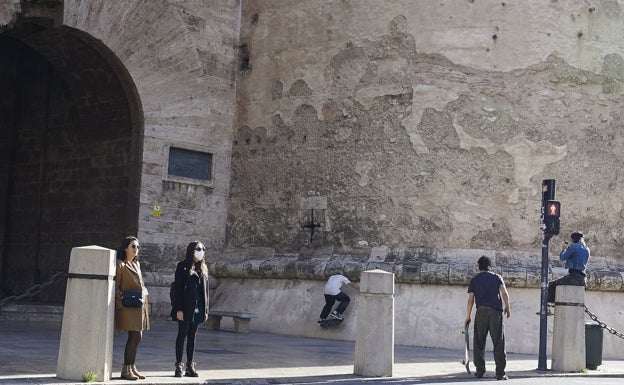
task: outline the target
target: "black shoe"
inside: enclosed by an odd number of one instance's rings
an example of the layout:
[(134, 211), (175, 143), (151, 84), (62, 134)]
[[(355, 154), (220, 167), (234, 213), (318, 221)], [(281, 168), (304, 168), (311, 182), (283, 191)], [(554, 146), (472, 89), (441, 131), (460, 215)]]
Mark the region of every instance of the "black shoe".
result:
[(507, 380), (509, 379), (507, 375), (506, 374), (501, 376), (496, 376), (496, 379), (499, 380)]
[(326, 319), (320, 318), (318, 318), (320, 319), (316, 322), (320, 324), (326, 322)]
[(475, 372), (475, 377), (480, 379), (483, 378), (484, 374), (484, 372)]
[(182, 377), (182, 372), (183, 364), (180, 362), (179, 362), (175, 364), (175, 371), (174, 376), (177, 377)]
[(187, 362), (186, 366), (185, 377), (198, 377), (199, 375), (195, 370), (195, 363), (193, 362)]

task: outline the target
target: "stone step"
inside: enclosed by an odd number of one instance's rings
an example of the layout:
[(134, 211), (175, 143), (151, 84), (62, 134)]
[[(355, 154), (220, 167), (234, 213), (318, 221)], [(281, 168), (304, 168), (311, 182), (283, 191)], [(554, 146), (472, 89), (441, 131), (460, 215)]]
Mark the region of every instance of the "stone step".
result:
[(11, 303), (0, 308), (0, 320), (32, 322), (62, 322), (63, 312), (63, 306), (56, 304), (29, 302), (25, 302), (21, 303)]

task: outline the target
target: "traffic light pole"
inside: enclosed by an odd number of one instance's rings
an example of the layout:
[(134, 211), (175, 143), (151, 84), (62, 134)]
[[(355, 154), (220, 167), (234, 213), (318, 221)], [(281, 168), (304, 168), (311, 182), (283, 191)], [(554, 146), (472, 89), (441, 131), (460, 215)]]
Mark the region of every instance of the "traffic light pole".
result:
[(547, 356), (546, 352), (547, 338), (547, 318), (548, 286), (549, 258), (548, 260), (549, 252), (549, 241), (553, 235), (549, 234), (544, 234), (544, 238), (542, 242), (541, 280), (541, 292), (540, 315), (540, 334), (539, 347), (538, 366), (537, 370), (547, 370)]

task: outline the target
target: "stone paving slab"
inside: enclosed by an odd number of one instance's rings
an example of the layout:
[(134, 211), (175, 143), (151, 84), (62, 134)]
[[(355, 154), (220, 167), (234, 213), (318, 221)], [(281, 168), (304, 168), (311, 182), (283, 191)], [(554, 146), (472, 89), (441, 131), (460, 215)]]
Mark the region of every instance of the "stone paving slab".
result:
[[(246, 334), (209, 330), (202, 327), (198, 333), (195, 358), (200, 378), (173, 378), (174, 360), (174, 348), (177, 326), (171, 321), (154, 322), (152, 329), (144, 334), (137, 357), (137, 367), (149, 378), (135, 382), (126, 381), (119, 378), (126, 334), (115, 333), (113, 379), (106, 384), (285, 384), (340, 383), (359, 381), (369, 383), (384, 383), (391, 379), (358, 377), (353, 375), (354, 342), (307, 338), (252, 332)], [(0, 384), (74, 384), (55, 377), (60, 334), (60, 323), (28, 323), (3, 320), (0, 324)], [(470, 378), (460, 361), (464, 351), (418, 347), (396, 346), (392, 382), (434, 380), (466, 380)], [(537, 356), (531, 355), (509, 354), (507, 372), (511, 378), (557, 376), (591, 377), (598, 376), (624, 378), (624, 361), (605, 361), (597, 370), (584, 373), (562, 373), (550, 371), (537, 371)], [(485, 377), (493, 377), (492, 352), (486, 354), (488, 372)]]

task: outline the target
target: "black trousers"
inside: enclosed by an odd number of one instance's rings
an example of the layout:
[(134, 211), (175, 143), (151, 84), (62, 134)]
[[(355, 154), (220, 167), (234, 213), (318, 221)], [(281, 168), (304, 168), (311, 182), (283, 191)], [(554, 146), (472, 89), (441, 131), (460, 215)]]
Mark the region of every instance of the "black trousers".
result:
[(194, 355), (196, 334), (198, 329), (199, 325), (189, 320), (190, 321), (178, 321), (178, 332), (176, 340), (176, 363), (182, 362), (183, 353), (185, 338), (187, 343), (186, 348), (187, 362), (192, 362)]
[(343, 292), (338, 293), (340, 294), (334, 295), (330, 295), (326, 294), (324, 295), (326, 304), (325, 304), (319, 317), (325, 320), (331, 311), (335, 301), (340, 301), (339, 305), (336, 309), (337, 314), (343, 314), (350, 302), (350, 297)]
[(548, 303), (554, 303), (555, 301), (556, 286), (560, 285), (581, 286), (585, 286), (585, 274), (577, 270), (570, 270), (568, 274), (564, 276), (549, 283), (548, 290)]
[(496, 376), (499, 377), (505, 375), (506, 362), (505, 337), (503, 319), (503, 314), (501, 311), (487, 307), (478, 307), (475, 316), (474, 331), (473, 354), (473, 360), (478, 374), (485, 374), (485, 349), (487, 336), (489, 332), (493, 345), (493, 350), (496, 369)]

